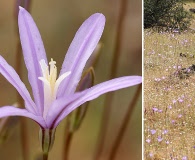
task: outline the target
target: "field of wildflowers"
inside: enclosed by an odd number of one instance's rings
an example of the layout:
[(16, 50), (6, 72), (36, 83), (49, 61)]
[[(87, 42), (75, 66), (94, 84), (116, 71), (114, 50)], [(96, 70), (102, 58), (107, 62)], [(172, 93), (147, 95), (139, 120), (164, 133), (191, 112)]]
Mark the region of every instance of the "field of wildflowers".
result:
[(194, 113), (195, 101), (194, 91), (195, 83), (195, 72), (193, 66), (195, 63), (195, 53), (194, 49), (195, 45), (195, 36), (193, 32), (177, 33), (153, 33), (149, 31), (145, 31), (144, 34), (144, 49), (145, 47), (144, 56), (144, 121), (144, 149), (145, 147), (144, 155), (145, 159), (179, 159), (186, 160), (195, 158), (195, 127), (194, 123), (195, 119), (195, 111)]

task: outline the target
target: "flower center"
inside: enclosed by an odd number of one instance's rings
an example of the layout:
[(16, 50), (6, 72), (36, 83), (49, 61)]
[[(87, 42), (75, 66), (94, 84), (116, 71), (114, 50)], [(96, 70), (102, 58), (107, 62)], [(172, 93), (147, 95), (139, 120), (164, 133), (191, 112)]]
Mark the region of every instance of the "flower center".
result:
[(46, 118), (47, 113), (51, 105), (51, 104), (56, 98), (57, 91), (60, 84), (67, 76), (69, 76), (71, 72), (70, 71), (63, 74), (57, 79), (57, 71), (56, 62), (51, 59), (50, 63), (49, 61), (49, 66), (46, 64), (44, 59), (43, 59), (39, 62), (41, 67), (42, 73), (42, 77), (37, 77), (43, 82), (44, 88), (44, 108), (43, 117)]

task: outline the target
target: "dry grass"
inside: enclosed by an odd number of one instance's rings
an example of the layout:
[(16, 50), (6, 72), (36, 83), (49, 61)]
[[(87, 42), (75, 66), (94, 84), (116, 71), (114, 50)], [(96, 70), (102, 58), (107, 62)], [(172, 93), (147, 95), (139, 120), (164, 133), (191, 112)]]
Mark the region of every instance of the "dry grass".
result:
[[(166, 160), (188, 160), (195, 159), (195, 72), (188, 71), (188, 73), (183, 73), (181, 68), (187, 68), (194, 64), (195, 64), (195, 34), (190, 32), (179, 34), (173, 34), (167, 33), (161, 34), (145, 31), (144, 48), (145, 48), (144, 55), (144, 128), (144, 145), (145, 149), (144, 154), (145, 159)], [(179, 56), (181, 52), (183, 56)]]

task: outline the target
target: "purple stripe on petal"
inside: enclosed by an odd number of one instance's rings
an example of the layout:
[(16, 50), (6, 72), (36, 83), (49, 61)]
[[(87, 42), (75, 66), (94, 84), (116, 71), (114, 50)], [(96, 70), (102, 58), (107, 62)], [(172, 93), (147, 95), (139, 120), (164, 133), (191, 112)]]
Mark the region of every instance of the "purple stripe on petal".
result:
[(29, 112), (25, 109), (22, 109), (11, 106), (3, 106), (5, 107), (0, 107), (0, 118), (10, 116), (22, 116), (27, 117), (35, 121), (41, 126), (45, 128), (47, 128), (46, 124), (44, 120), (41, 116), (37, 116)]
[(0, 73), (15, 87), (24, 100), (26, 105), (26, 109), (31, 112), (38, 115), (38, 111), (36, 109), (35, 104), (31, 98), (31, 97), (27, 89), (24, 84), (21, 80), (17, 73), (15, 71), (5, 60), (1, 55), (0, 57)]
[(42, 82), (37, 78), (41, 76), (43, 76), (42, 75), (39, 62), (43, 58), (47, 64), (47, 60), (46, 56), (45, 51), (41, 37), (37, 27), (31, 16), (26, 10), (21, 7), (20, 7), (18, 20), (20, 36), (23, 52), (25, 63), (28, 71), (28, 75), (29, 81), (31, 85), (35, 102), (37, 106), (40, 113), (43, 113), (43, 105), (44, 107), (43, 99), (44, 99)]
[(58, 112), (60, 111), (60, 114), (58, 113), (58, 117), (55, 121), (54, 126), (55, 128), (60, 122), (65, 117), (71, 112), (84, 103), (88, 101), (90, 101), (96, 98), (105, 93), (125, 88), (139, 84), (142, 82), (142, 77), (140, 76), (125, 76), (127, 77), (122, 77), (113, 79), (99, 84), (92, 87), (82, 92), (72, 95), (73, 98), (67, 101), (70, 101), (67, 103), (66, 99), (62, 98), (61, 97), (58, 101), (58, 104), (54, 104), (57, 106), (52, 106), (51, 108), (51, 112), (55, 108), (57, 107), (58, 108)]
[(64, 95), (73, 94), (79, 81), (81, 77), (82, 72), (86, 62), (92, 53), (98, 43), (103, 31), (105, 23), (105, 18), (103, 14), (97, 13), (89, 17), (81, 26), (77, 32), (69, 48), (64, 61), (62, 67), (60, 74), (60, 75), (68, 71), (71, 71), (71, 75), (64, 80), (61, 84), (58, 91), (57, 97), (63, 96)]

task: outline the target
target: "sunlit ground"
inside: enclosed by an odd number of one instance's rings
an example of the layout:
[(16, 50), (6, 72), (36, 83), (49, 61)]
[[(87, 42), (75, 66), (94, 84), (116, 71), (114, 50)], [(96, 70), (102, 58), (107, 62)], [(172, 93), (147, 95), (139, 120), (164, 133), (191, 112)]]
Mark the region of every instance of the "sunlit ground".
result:
[(144, 37), (145, 44), (144, 45), (145, 50), (144, 57), (144, 117), (144, 149), (145, 147), (144, 155), (145, 159), (180, 159), (185, 160), (190, 159), (194, 159), (195, 155), (195, 140), (194, 136), (195, 128), (194, 129), (195, 114), (194, 110), (195, 100), (194, 88), (195, 74), (193, 67), (191, 67), (195, 62), (195, 56), (194, 52), (195, 40), (194, 32), (187, 32), (179, 34), (163, 33), (164, 34), (153, 33), (146, 30), (144, 32), (145, 39)]

